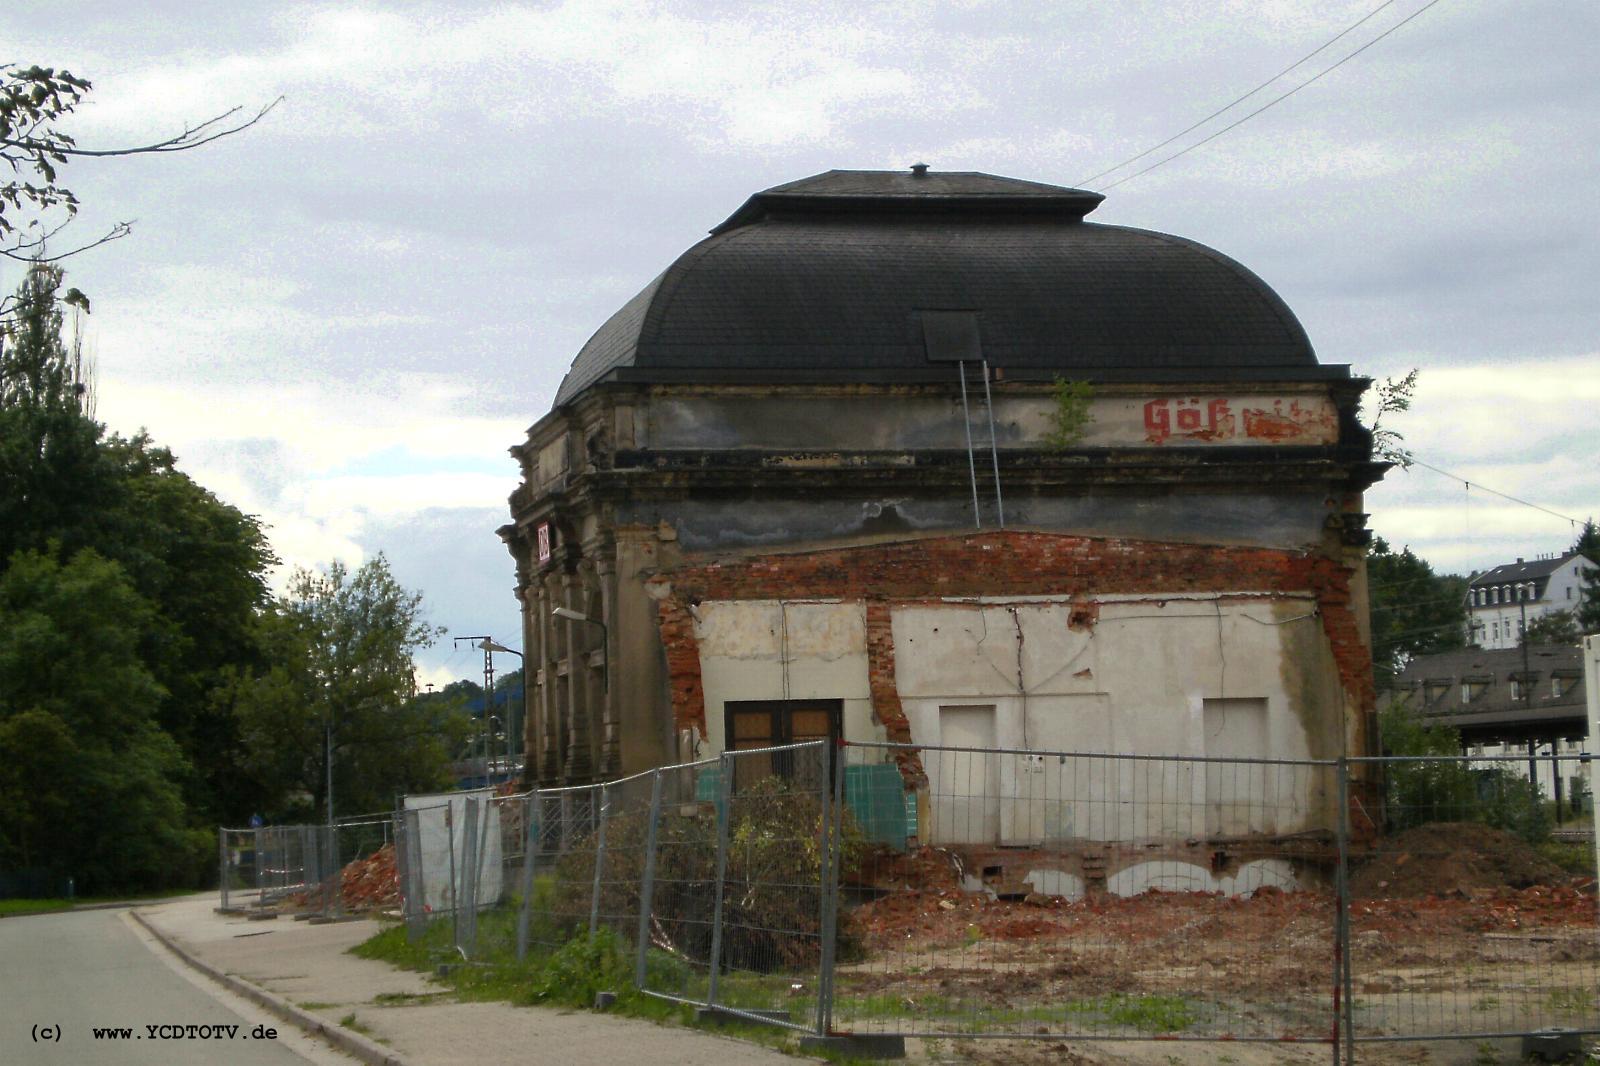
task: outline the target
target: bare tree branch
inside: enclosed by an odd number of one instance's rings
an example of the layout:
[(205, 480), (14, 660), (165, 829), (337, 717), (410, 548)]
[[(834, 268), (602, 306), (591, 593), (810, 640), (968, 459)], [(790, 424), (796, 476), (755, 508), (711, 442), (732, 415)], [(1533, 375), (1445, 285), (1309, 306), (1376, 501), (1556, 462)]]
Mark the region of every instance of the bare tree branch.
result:
[(183, 132), (165, 140), (144, 145), (107, 149), (84, 149), (52, 139), (29, 136), (18, 138), (0, 137), (0, 146), (31, 152), (44, 152), (62, 162), (61, 156), (112, 157), (191, 150), (243, 131), (253, 126), (286, 99), (280, 96), (261, 108), (247, 120), (227, 128), (206, 133), (211, 128), (243, 110), (243, 107), (235, 107), (191, 127), (186, 127)]

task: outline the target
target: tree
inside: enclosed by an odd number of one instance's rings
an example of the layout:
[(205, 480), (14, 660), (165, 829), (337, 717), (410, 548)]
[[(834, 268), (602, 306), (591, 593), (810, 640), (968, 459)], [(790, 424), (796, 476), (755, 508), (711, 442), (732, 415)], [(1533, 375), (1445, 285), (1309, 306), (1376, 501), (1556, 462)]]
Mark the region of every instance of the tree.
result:
[(1521, 643), (1529, 645), (1554, 644), (1562, 645), (1578, 643), (1581, 637), (1575, 613), (1571, 610), (1558, 610), (1529, 621)]
[(1391, 833), (1436, 822), (1477, 822), (1515, 834), (1534, 844), (1547, 840), (1552, 823), (1536, 785), (1503, 765), (1481, 770), (1456, 760), (1464, 752), (1459, 732), (1449, 727), (1424, 721), (1403, 697), (1391, 701), (1379, 715), (1381, 745), (1385, 755), (1420, 757), (1413, 761), (1393, 763), (1385, 768), (1385, 815)]
[(13, 319), (0, 325), (0, 567), (17, 551), (43, 551), (55, 544), (64, 558), (87, 548), (117, 562), (139, 593), (156, 608), (145, 634), (149, 665), (165, 692), (157, 721), (179, 744), (194, 771), (184, 782), (186, 799), (197, 817), (221, 821), (248, 816), (256, 802), (237, 773), (238, 739), (233, 716), (213, 709), (209, 695), (223, 667), (254, 660), (257, 652), (251, 641), (253, 616), (267, 601), (266, 571), (276, 562), (258, 521), (219, 500), (181, 472), (171, 451), (155, 446), (146, 435), (108, 437), (85, 411), (85, 376), (74, 346), (63, 341), (62, 270), (51, 264), (33, 264), (18, 294)]
[(1585, 522), (1582, 532), (1572, 548), (1581, 555), (1587, 565), (1580, 564), (1580, 601), (1575, 613), (1578, 627), (1583, 634), (1600, 633), (1600, 530), (1592, 520)]
[(257, 671), (236, 670), (219, 695), (237, 716), (247, 768), (268, 797), (271, 811), (321, 818), (326, 808), (326, 760), (331, 759), (337, 813), (389, 809), (396, 792), (444, 787), (452, 748), (469, 729), (456, 700), (416, 698), (412, 656), (443, 633), (425, 622), (420, 595), (400, 587), (382, 554), (352, 573), (339, 562), (323, 573), (296, 571), (288, 591), (256, 623), (265, 666)]
[(1375, 680), (1380, 690), (1391, 687), (1396, 674), (1409, 657), (1463, 647), (1466, 639), (1467, 612), (1466, 607), (1467, 579), (1452, 575), (1436, 575), (1430, 565), (1406, 547), (1397, 555), (1380, 536), (1373, 541), (1367, 560)]
[[(93, 88), (90, 82), (63, 69), (0, 63), (0, 158), (13, 178), (0, 186), (0, 256), (22, 261), (58, 260), (129, 234), (132, 224), (121, 221), (100, 237), (61, 254), (45, 255), (46, 243), (63, 229), (76, 214), (80, 203), (72, 192), (60, 183), (58, 169), (74, 157), (110, 157), (188, 151), (252, 127), (282, 100), (278, 98), (242, 120), (240, 108), (231, 109), (157, 142), (109, 148), (83, 148), (61, 126)], [(75, 289), (66, 294), (68, 301), (87, 308), (89, 302)], [(0, 317), (10, 311), (9, 300), (0, 302)]]
[(86, 892), (119, 891), (193, 883), (199, 861), (210, 853), (209, 834), (200, 839), (187, 828), (187, 814), (177, 782), (185, 771), (183, 755), (155, 719), (164, 692), (149, 665), (145, 638), (155, 623), (155, 613), (117, 564), (86, 549), (63, 561), (50, 552), (18, 553), (0, 577), (0, 866), (43, 869), (59, 880), (71, 875)]

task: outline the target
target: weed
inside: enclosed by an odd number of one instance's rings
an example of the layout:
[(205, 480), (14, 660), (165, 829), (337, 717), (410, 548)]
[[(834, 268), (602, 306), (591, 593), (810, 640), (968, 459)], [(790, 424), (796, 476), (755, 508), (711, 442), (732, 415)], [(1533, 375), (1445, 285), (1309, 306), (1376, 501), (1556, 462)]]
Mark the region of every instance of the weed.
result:
[(1595, 990), (1585, 987), (1563, 988), (1552, 990), (1548, 996), (1548, 1003), (1551, 1009), (1559, 1013), (1570, 1014), (1580, 1014), (1592, 1008), (1595, 1000)]
[(345, 1028), (365, 1036), (373, 1036), (373, 1029), (359, 1021), (353, 1010), (340, 1019), (339, 1024)]
[(326, 1010), (339, 1005), (331, 1002), (313, 1001), (304, 1001), (297, 1004), (303, 1009), (313, 1011)]

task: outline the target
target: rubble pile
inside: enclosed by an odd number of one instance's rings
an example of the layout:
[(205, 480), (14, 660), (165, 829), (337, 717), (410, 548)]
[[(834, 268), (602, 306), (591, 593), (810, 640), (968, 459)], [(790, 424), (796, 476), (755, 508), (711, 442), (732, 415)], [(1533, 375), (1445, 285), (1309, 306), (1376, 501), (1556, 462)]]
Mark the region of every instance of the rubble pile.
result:
[(349, 863), (342, 871), (342, 898), (346, 909), (378, 909), (398, 906), (401, 900), (394, 845), (388, 843), (366, 858)]

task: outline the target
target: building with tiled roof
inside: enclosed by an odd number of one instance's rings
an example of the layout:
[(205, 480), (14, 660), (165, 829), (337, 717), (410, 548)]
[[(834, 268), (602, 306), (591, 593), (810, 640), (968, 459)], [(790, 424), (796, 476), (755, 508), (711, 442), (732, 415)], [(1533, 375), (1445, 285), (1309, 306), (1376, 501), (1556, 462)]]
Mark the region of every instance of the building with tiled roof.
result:
[[(983, 174), (935, 172), (920, 166), (906, 173), (833, 171), (759, 192), (626, 302), (578, 353), (549, 410), (512, 450), (523, 470), (502, 535), (517, 562), (529, 680), (528, 780), (543, 786), (588, 782), (691, 758), (809, 738), (1035, 750), (1325, 758), (1370, 751), (1374, 705), (1365, 611), (1363, 491), (1383, 473), (1355, 411), (1367, 381), (1319, 361), (1295, 315), (1262, 279), (1223, 254), (1181, 237), (1088, 221), (1100, 194)], [(1028, 839), (1032, 815), (999, 803), (968, 825), (938, 805), (941, 764), (906, 758), (899, 768), (924, 841)], [(1295, 816), (1322, 824), (1335, 813), (1324, 795)]]
[(1578, 552), (1569, 552), (1560, 556), (1550, 556), (1529, 561), (1519, 558), (1513, 563), (1500, 565), (1470, 578), (1468, 597), (1469, 626), (1472, 642), (1480, 647), (1493, 650), (1518, 647), (1526, 625), (1541, 617), (1560, 611), (1574, 611), (1580, 603), (1582, 580), (1580, 570), (1587, 563)]

